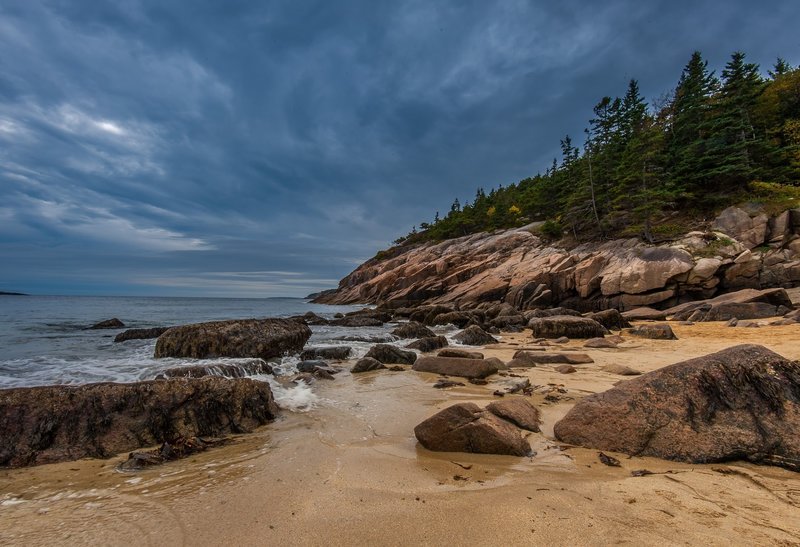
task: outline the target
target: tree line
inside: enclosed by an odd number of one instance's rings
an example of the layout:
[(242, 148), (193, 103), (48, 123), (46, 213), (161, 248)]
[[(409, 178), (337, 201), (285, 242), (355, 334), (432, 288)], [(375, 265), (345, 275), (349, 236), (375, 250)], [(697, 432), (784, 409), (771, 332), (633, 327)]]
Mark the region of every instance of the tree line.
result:
[(567, 135), (561, 141), (561, 156), (542, 174), (487, 192), (479, 187), (472, 202), (462, 204), (456, 199), (444, 217), (437, 216), (393, 243), (402, 244), (448, 239), (482, 231), (519, 226), (538, 221), (542, 235), (555, 239), (571, 234), (575, 239), (593, 239), (634, 234), (652, 242), (676, 228), (663, 221), (670, 216), (700, 215), (746, 198), (756, 180), (783, 186), (800, 186), (800, 70), (779, 58), (767, 75), (762, 75), (758, 65), (747, 61), (744, 52), (734, 52), (718, 78), (699, 52), (694, 52), (683, 70), (672, 94), (650, 105), (642, 98), (637, 80), (631, 80), (623, 97), (603, 97), (594, 107), (580, 147)]

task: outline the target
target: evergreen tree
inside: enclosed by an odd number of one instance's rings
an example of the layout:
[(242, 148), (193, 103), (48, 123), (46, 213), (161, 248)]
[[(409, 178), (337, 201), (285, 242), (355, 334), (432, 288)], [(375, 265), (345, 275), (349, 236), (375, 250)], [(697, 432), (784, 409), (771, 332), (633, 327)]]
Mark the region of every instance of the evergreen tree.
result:
[(706, 154), (712, 93), (717, 89), (718, 82), (713, 73), (708, 70), (707, 64), (699, 51), (695, 51), (683, 71), (676, 88), (671, 106), (671, 129), (668, 136), (668, 151), (671, 168), (671, 177), (674, 185), (679, 188), (684, 188), (690, 193), (701, 189), (707, 179), (707, 161)]
[(778, 57), (774, 66), (772, 70), (768, 71), (769, 75), (773, 80), (792, 71), (793, 69), (789, 63), (782, 58)]

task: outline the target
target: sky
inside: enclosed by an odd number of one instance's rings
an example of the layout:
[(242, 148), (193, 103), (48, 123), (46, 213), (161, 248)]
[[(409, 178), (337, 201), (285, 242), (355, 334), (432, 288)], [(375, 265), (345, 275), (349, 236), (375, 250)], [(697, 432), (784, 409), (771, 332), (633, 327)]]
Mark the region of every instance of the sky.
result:
[(718, 74), (733, 51), (742, 50), (766, 72), (778, 56), (800, 65), (800, 1), (629, 1), (339, 0), (335, 1), (5, 0), (0, 5), (0, 290), (45, 294), (268, 297), (297, 296), (337, 286), (338, 280), (412, 227), (448, 211), (453, 200), (469, 201), (477, 189), (509, 184), (544, 171), (559, 152), (559, 140), (567, 133), (580, 142), (593, 106), (602, 96), (624, 95), (628, 80), (636, 77), (645, 96), (654, 101), (671, 91), (693, 50), (700, 50)]

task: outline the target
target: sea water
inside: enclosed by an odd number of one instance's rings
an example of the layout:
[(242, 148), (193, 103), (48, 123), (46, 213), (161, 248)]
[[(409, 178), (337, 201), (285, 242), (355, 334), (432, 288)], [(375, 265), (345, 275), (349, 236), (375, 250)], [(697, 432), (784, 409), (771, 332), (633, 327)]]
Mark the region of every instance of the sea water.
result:
[[(79, 384), (104, 381), (129, 382), (152, 379), (161, 371), (175, 366), (203, 364), (202, 360), (175, 358), (157, 359), (153, 357), (156, 339), (114, 342), (114, 337), (125, 329), (159, 327), (218, 320), (294, 316), (310, 311), (329, 319), (337, 313), (345, 313), (361, 307), (316, 305), (304, 299), (290, 298), (243, 299), (235, 298), (96, 297), (83, 296), (0, 296), (0, 388), (61, 384)], [(352, 328), (326, 326), (311, 326), (312, 334), (307, 346), (346, 345), (353, 347), (353, 357), (363, 356), (369, 348), (369, 343), (340, 341), (335, 339), (349, 335), (370, 336), (386, 336), (391, 327)], [(276, 400), (285, 407), (303, 409), (313, 406), (314, 396), (309, 386), (301, 385), (290, 388), (272, 378), (256, 377), (273, 384)], [(285, 357), (274, 363), (278, 376), (287, 376), (296, 372), (297, 355)], [(125, 325), (123, 329), (90, 330), (86, 327), (113, 317), (119, 318)], [(214, 359), (215, 362), (235, 363), (237, 359)]]

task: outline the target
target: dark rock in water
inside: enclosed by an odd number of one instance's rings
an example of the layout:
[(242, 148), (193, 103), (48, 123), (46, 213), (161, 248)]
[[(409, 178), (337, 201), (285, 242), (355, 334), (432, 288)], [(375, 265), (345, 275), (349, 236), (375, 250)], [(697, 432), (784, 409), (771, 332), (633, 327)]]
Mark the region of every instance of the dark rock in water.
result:
[(162, 464), (166, 462), (184, 458), (189, 456), (226, 443), (226, 439), (202, 439), (198, 437), (185, 438), (181, 437), (172, 441), (164, 442), (159, 448), (147, 451), (135, 451), (130, 453), (128, 459), (116, 467), (121, 471), (134, 471)]
[(355, 342), (361, 342), (375, 344), (392, 342), (396, 340), (396, 336), (388, 335), (353, 335), (336, 337), (332, 340)]
[(421, 444), (429, 450), (451, 452), (464, 452), (521, 456), (528, 456), (531, 452), (528, 442), (522, 438), (520, 431), (517, 427), (487, 411), (481, 409), (473, 403), (459, 403), (443, 410), (419, 424), (414, 429), (415, 435)]
[(248, 432), (274, 419), (278, 411), (268, 383), (248, 379), (230, 379), (214, 377), (195, 379), (154, 380), (127, 384), (104, 383), (73, 386), (64, 385), (0, 390), (0, 466), (18, 467), (72, 460), (88, 457), (104, 458), (144, 446), (152, 446), (181, 437), (219, 437), (227, 434)]
[(464, 386), (465, 384), (461, 382), (454, 381), (445, 379), (440, 379), (435, 383), (431, 386), (436, 389), (443, 389), (447, 388), (454, 387)]
[(332, 320), (329, 323), (330, 325), (346, 327), (369, 327), (382, 326), (384, 322), (376, 318), (364, 316), (346, 316), (341, 318)]
[(412, 349), (416, 349), (424, 353), (428, 353), (447, 346), (449, 341), (443, 336), (436, 336), (432, 337), (428, 337), (420, 339), (405, 346)]
[(104, 320), (93, 325), (88, 329), (113, 329), (124, 328), (125, 324), (117, 318), (111, 318), (113, 319)]
[[(516, 366), (525, 366), (525, 363), (536, 364), (582, 364), (593, 363), (594, 361), (589, 355), (582, 353), (548, 353), (532, 352), (524, 350), (520, 350), (514, 353), (514, 360), (520, 364)], [(510, 362), (508, 366), (514, 366)]]
[(260, 374), (272, 374), (274, 369), (262, 359), (251, 359), (246, 361), (238, 363), (210, 363), (199, 365), (174, 367), (165, 370), (158, 374), (154, 379), (183, 378), (198, 378), (208, 376), (214, 376), (230, 378), (240, 378)]
[(302, 360), (327, 359), (334, 360), (342, 360), (346, 359), (350, 356), (352, 349), (350, 346), (329, 346), (327, 347), (319, 347), (306, 349), (301, 353), (300, 358)]
[(291, 317), (290, 319), (297, 320), (304, 322), (309, 325), (326, 325), (330, 322), (328, 320), (318, 315), (313, 312), (309, 311), (302, 315), (296, 316)]
[(609, 330), (620, 330), (623, 328), (630, 328), (631, 326), (627, 319), (626, 320), (617, 309), (612, 308), (600, 312), (589, 314), (588, 317), (595, 320)]
[(530, 319), (528, 324), (534, 338), (545, 338), (552, 339), (559, 338), (563, 336), (580, 339), (601, 337), (608, 333), (607, 329), (599, 323), (591, 318), (575, 316), (562, 316), (564, 315)]
[(349, 312), (344, 315), (345, 318), (352, 318), (356, 317), (376, 319), (384, 323), (391, 321), (392, 317), (392, 314), (384, 310), (378, 309), (362, 309), (350, 312)]
[(414, 364), (417, 358), (417, 354), (412, 351), (406, 351), (392, 345), (384, 344), (377, 344), (370, 349), (365, 357), (371, 357), (385, 364)]
[(462, 344), (472, 346), (483, 346), (498, 343), (498, 340), (476, 325), (473, 325), (468, 327), (460, 333), (456, 334), (453, 338)]
[(351, 370), (351, 373), (361, 373), (375, 370), (386, 369), (385, 365), (379, 361), (371, 357), (364, 357), (357, 362)]
[(800, 363), (790, 361), (760, 345), (741, 345), (672, 365), (619, 384), (606, 392), (591, 395), (579, 401), (555, 427), (555, 436), (563, 442), (597, 449), (697, 463), (707, 463), (742, 459), (800, 470), (800, 377)]
[(413, 370), (420, 372), (428, 372), (452, 376), (458, 376), (468, 378), (484, 378), (497, 372), (497, 367), (493, 364), (481, 359), (467, 359), (433, 356), (421, 357), (414, 362)]
[(328, 365), (326, 361), (320, 360), (305, 360), (297, 363), (297, 370), (300, 372), (304, 372), (313, 373), (316, 368), (326, 368)]
[(440, 350), (437, 356), (444, 357), (464, 358), (471, 359), (484, 359), (484, 354), (477, 352), (471, 352), (465, 350), (450, 348)]
[(658, 324), (642, 324), (628, 331), (631, 335), (643, 338), (669, 340), (677, 340), (677, 337), (672, 330), (669, 324), (663, 323)]
[(129, 329), (116, 335), (113, 342), (121, 342), (134, 339), (153, 339), (158, 337), (172, 327), (153, 327), (155, 328), (139, 329)]
[(490, 403), (487, 407), (487, 410), (500, 418), (506, 420), (523, 429), (535, 432), (539, 432), (540, 416), (539, 411), (526, 399), (519, 397), (513, 397)]
[(287, 319), (248, 319), (246, 320), (218, 321), (180, 326), (171, 328), (158, 338), (155, 349), (155, 358), (170, 357), (210, 358), (219, 357), (255, 357), (266, 359), (300, 351), (311, 336), (310, 328), (303, 323)]
[(400, 339), (436, 337), (434, 332), (419, 322), (413, 321), (408, 322), (400, 325), (391, 332), (391, 334)]
[(464, 328), (473, 321), (473, 316), (471, 313), (462, 311), (452, 311), (450, 312), (442, 313), (437, 315), (432, 319), (428, 321), (428, 324), (435, 325), (443, 325), (452, 324), (459, 328)]

